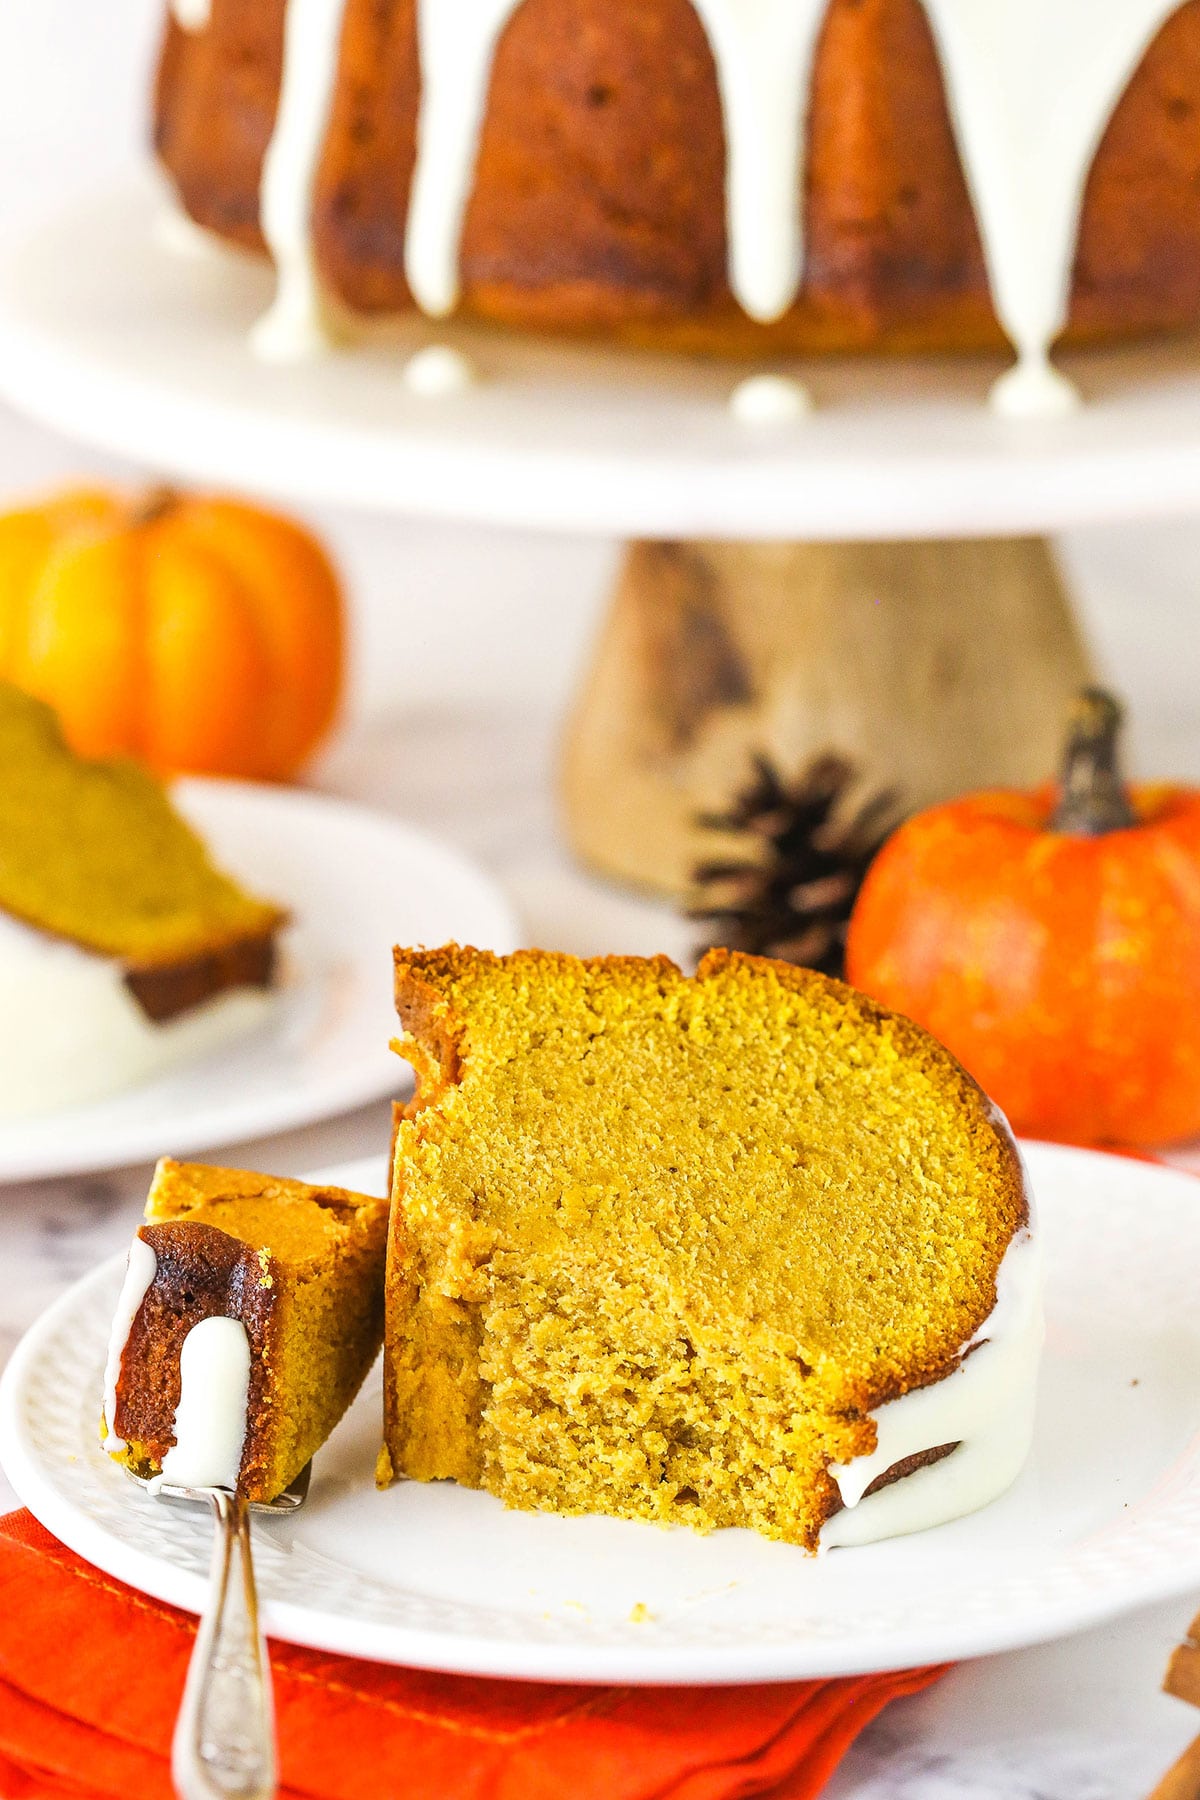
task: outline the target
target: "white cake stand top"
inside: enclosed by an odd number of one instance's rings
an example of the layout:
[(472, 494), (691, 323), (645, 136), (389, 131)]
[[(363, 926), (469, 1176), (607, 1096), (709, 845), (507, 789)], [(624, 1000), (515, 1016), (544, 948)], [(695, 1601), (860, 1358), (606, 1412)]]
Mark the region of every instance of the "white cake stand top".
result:
[[(165, 247), (159, 230), (165, 202), (149, 179), (54, 218), (0, 264), (0, 394), (62, 432), (180, 477), (283, 499), (529, 528), (624, 536), (847, 540), (1046, 532), (1102, 519), (1162, 516), (1200, 508), (1200, 344), (1093, 354), (1067, 360), (1089, 404), (1056, 422), (1001, 420), (984, 405), (995, 361), (810, 363), (799, 371), (818, 403), (811, 415), (767, 425), (739, 421), (728, 403), (745, 367), (411, 322), (298, 366), (265, 365), (250, 352), (248, 331), (271, 297), (271, 272), (255, 259), (213, 248), (189, 257)], [(464, 351), (480, 378), (462, 392), (418, 394), (403, 379), (409, 357), (433, 342)]]

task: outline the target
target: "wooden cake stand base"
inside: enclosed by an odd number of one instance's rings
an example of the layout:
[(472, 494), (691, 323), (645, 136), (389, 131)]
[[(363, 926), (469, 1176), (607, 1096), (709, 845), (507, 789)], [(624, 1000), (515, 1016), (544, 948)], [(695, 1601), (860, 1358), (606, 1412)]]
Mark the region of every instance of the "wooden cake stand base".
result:
[(825, 749), (845, 753), (871, 785), (896, 788), (907, 811), (982, 785), (1033, 785), (1055, 767), (1066, 701), (1090, 674), (1089, 659), (1051, 550), (1042, 538), (850, 544), (638, 541), (629, 545), (594, 661), (570, 721), (565, 744), (564, 792), (567, 829), (575, 852), (601, 873), (676, 896), (687, 891), (691, 867), (712, 845), (694, 816), (724, 806), (749, 774), (752, 753), (765, 752), (788, 774)]

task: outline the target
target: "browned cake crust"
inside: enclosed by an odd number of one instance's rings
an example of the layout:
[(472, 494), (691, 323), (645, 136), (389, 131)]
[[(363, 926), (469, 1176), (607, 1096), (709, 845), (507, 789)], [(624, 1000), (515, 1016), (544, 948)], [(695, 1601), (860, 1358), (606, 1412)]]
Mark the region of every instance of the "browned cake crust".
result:
[[(464, 312), (507, 324), (610, 334), (663, 347), (742, 353), (852, 349), (967, 349), (1002, 344), (928, 24), (918, 0), (832, 0), (817, 54), (810, 113), (805, 285), (794, 308), (774, 325), (752, 323), (734, 303), (726, 279), (723, 129), (712, 56), (691, 0), (524, 0), (500, 42), (461, 255)], [(1161, 29), (1104, 134), (1085, 195), (1068, 335), (1077, 340), (1191, 326), (1200, 314), (1200, 0), (1189, 0)], [(329, 290), (359, 312), (402, 311), (412, 303), (403, 274), (404, 225), (413, 163), (419, 81), (413, 0), (348, 0), (336, 97), (317, 182), (314, 241)], [(212, 27), (194, 34), (169, 24), (157, 83), (156, 147), (189, 213), (205, 227), (259, 249), (258, 183), (278, 97), (284, 0), (213, 0)]]
[(245, 987), (267, 989), (272, 985), (277, 963), (277, 947), (273, 934), (234, 940), (193, 957), (172, 964), (126, 968), (123, 982), (149, 1019), (162, 1024), (229, 990)]
[(144, 1449), (155, 1466), (159, 1466), (174, 1441), (173, 1425), (180, 1398), (180, 1357), (185, 1337), (204, 1318), (226, 1316), (242, 1322), (252, 1347), (246, 1442), (240, 1478), (244, 1490), (256, 1496), (261, 1488), (265, 1382), (271, 1365), (279, 1316), (273, 1284), (257, 1251), (212, 1226), (181, 1220), (159, 1225), (144, 1224), (137, 1233), (155, 1252), (158, 1271), (132, 1326), (124, 1356), (124, 1367), (137, 1372), (137, 1380), (125, 1380), (118, 1386), (115, 1427), (120, 1436)]
[(244, 1326), (250, 1346), (250, 1381), (238, 1488), (251, 1500), (268, 1500), (283, 1490), (324, 1441), (353, 1398), (380, 1348), (383, 1326), (383, 1280), (388, 1208), (386, 1199), (261, 1174), (164, 1160), (158, 1166), (139, 1235), (155, 1252), (155, 1273), (133, 1319), (122, 1351), (112, 1425), (125, 1446), (118, 1458), (143, 1477), (157, 1474), (172, 1443), (181, 1390), (181, 1355), (188, 1332), (212, 1316), (235, 1319)]

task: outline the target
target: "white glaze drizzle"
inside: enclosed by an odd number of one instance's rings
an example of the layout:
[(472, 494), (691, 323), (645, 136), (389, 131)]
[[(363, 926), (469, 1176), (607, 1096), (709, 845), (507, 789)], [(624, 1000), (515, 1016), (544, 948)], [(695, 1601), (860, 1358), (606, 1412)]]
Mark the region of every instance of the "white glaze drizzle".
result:
[(996, 313), (1018, 353), (1018, 368), (996, 384), (994, 406), (1010, 416), (1063, 413), (1072, 403), (1071, 389), (1048, 364), (1048, 348), (1066, 323), (1081, 204), (1091, 164), (1108, 121), (1157, 30), (1180, 0), (960, 0), (923, 0), (938, 47), (950, 109), (982, 239)]
[(104, 1379), (103, 1419), (105, 1431), (103, 1446), (107, 1452), (118, 1454), (126, 1448), (126, 1443), (115, 1431), (116, 1407), (122, 1360), (134, 1321), (157, 1272), (157, 1259), (153, 1248), (136, 1233), (131, 1243), (124, 1277), (111, 1328), (107, 1352)]
[[(1049, 363), (1049, 347), (1065, 322), (1083, 189), (1102, 131), (1152, 37), (1180, 0), (988, 0), (923, 0), (937, 44), (947, 96), (981, 232), (994, 305), (1018, 353), (1018, 365), (994, 386), (993, 405), (1009, 417), (1061, 415), (1077, 403), (1074, 389)], [(812, 61), (828, 0), (692, 0), (713, 50), (727, 144), (726, 203), (730, 287), (748, 316), (763, 321), (780, 317), (794, 300), (802, 278), (805, 139)], [(438, 318), (452, 311), (459, 297), (459, 250), (497, 42), (520, 0), (417, 0), (422, 83), (417, 156), (406, 228), (405, 260), (408, 282), (419, 308)], [(279, 272), (275, 305), (255, 330), (255, 348), (265, 357), (290, 358), (310, 352), (327, 340), (310, 230), (313, 184), (334, 85), (344, 0), (288, 0), (283, 82), (276, 125), (264, 168), (261, 223)], [(174, 0), (190, 18), (200, 13), (208, 0)]]
[(406, 363), (403, 374), (404, 384), (411, 393), (423, 399), (438, 398), (467, 391), (477, 382), (475, 367), (467, 356), (452, 346), (431, 343), (416, 353)]
[(180, 1355), (180, 1396), (172, 1430), (174, 1441), (163, 1460), (161, 1474), (150, 1483), (152, 1491), (165, 1483), (187, 1487), (218, 1486), (236, 1488), (246, 1431), (250, 1368), (250, 1344), (242, 1322), (218, 1315), (199, 1321), (186, 1335)]
[(198, 32), (207, 28), (211, 18), (211, 0), (171, 0), (171, 11), (177, 23), (185, 30), (191, 32)]
[(407, 280), (417, 304), (430, 316), (440, 317), (452, 312), (459, 295), (459, 250), (463, 221), (471, 188), (495, 49), (518, 0), (417, 0), (421, 85), (416, 161), (406, 229), (405, 262)]
[(316, 176), (334, 89), (345, 0), (289, 0), (285, 17), (282, 84), (273, 134), (264, 161), (260, 198), (260, 226), (275, 262), (277, 287), (273, 305), (254, 327), (251, 346), (263, 360), (287, 362), (313, 354), (328, 344), (329, 334), (313, 246), (312, 217)]
[[(1011, 1485), (1027, 1457), (1033, 1433), (1037, 1372), (1043, 1338), (1041, 1249), (1026, 1182), (1029, 1222), (1010, 1242), (997, 1275), (996, 1299), (991, 1313), (971, 1339), (957, 1368), (945, 1379), (880, 1406), (872, 1416), (877, 1430), (876, 1450), (847, 1464), (829, 1466), (845, 1508), (825, 1523), (820, 1540), (821, 1549), (862, 1544), (925, 1529), (974, 1511), (996, 1498)], [(902, 1459), (950, 1443), (960, 1446), (938, 1462), (921, 1468), (867, 1497), (865, 1489)]]
[(723, 111), (727, 149), (726, 208), (729, 283), (733, 293), (748, 316), (764, 323), (782, 316), (795, 299), (804, 267), (802, 229), (807, 107), (813, 56), (828, 0), (692, 0), (712, 47)]

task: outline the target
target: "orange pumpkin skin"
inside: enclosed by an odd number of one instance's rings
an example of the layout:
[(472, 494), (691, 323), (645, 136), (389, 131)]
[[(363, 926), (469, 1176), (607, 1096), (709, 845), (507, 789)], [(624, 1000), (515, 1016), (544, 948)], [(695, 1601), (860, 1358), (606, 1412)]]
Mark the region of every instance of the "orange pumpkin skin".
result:
[(896, 832), (873, 863), (852, 916), (847, 939), (847, 979), (939, 1037), (997, 1102), (1020, 1133), (1083, 1143), (1166, 1144), (1200, 1133), (1200, 791), (1134, 786), (1130, 791), (1138, 825), (1088, 838), (1046, 830), (1057, 793), (981, 793), (919, 813)]
[(138, 504), (104, 491), (78, 490), (0, 518), (0, 678), (12, 680), (56, 707), (71, 745), (87, 755), (132, 754), (162, 773), (194, 772), (282, 780), (295, 773), (331, 726), (341, 694), (344, 665), (344, 606), (337, 576), (319, 543), (296, 524), (238, 501), (162, 494)]

